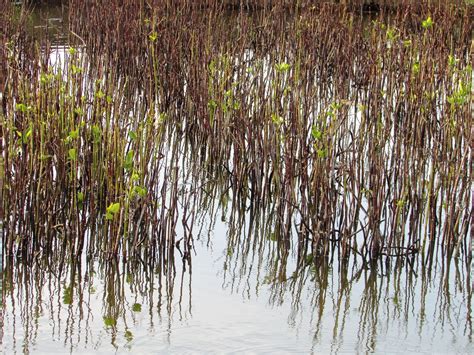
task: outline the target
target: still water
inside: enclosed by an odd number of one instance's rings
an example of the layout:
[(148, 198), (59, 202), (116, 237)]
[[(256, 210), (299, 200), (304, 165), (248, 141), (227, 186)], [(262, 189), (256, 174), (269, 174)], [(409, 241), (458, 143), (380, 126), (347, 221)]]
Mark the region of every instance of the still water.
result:
[(254, 247), (250, 241), (230, 242), (227, 223), (219, 221), (212, 230), (203, 234), (196, 242), (191, 269), (184, 270), (178, 257), (175, 271), (162, 275), (155, 266), (138, 263), (123, 263), (117, 260), (84, 260), (60, 266), (52, 260), (43, 260), (32, 266), (22, 265), (21, 261), (7, 260), (4, 271), (3, 352), (8, 353), (92, 353), (203, 353), (342, 353), (472, 353), (471, 285), (468, 272), (460, 261), (453, 260), (450, 264), (433, 262), (421, 267), (417, 259), (401, 261), (398, 265), (377, 264), (365, 269), (355, 261), (341, 268), (336, 261), (323, 261), (296, 271), (291, 254), (286, 262), (275, 259), (271, 245)]
[[(201, 211), (190, 262), (183, 262), (177, 252), (172, 267), (164, 270), (159, 263), (100, 258), (64, 260), (53, 254), (27, 265), (20, 259), (0, 259), (2, 302), (0, 341), (4, 353), (144, 353), (402, 353), (472, 353), (474, 349), (472, 335), (472, 284), (469, 265), (463, 258), (447, 260), (440, 252), (430, 259), (421, 256), (382, 259), (370, 266), (355, 257), (343, 264), (334, 254), (330, 259), (311, 260), (305, 265), (296, 266), (296, 251), (282, 252), (275, 241), (260, 233), (251, 222), (255, 216), (248, 211), (240, 225), (232, 218), (233, 211), (217, 209), (211, 212)], [(64, 24), (60, 8), (53, 8), (50, 18), (40, 11), (33, 20), (35, 28), (40, 28), (45, 19), (60, 43)], [(65, 50), (54, 50), (57, 60)]]
[(322, 352), (413, 352), (420, 353), (445, 352), (468, 353), (472, 350), (471, 293), (465, 272), (454, 261), (449, 269), (438, 265), (429, 271), (425, 269), (411, 270), (407, 265), (386, 269), (357, 270), (356, 264), (346, 271), (323, 264), (313, 270), (308, 270), (296, 280), (269, 283), (267, 273), (270, 268), (264, 261), (261, 269), (241, 271), (244, 260), (236, 260), (236, 265), (224, 266), (227, 249), (224, 235), (215, 235), (211, 246), (198, 242), (191, 272), (181, 273), (178, 269), (174, 279), (160, 280), (149, 267), (111, 262), (70, 265), (61, 270), (53, 270), (47, 264), (31, 268), (17, 264), (13, 275), (6, 271), (3, 350), (7, 352), (86, 352), (108, 353), (112, 351), (141, 353), (239, 352)]

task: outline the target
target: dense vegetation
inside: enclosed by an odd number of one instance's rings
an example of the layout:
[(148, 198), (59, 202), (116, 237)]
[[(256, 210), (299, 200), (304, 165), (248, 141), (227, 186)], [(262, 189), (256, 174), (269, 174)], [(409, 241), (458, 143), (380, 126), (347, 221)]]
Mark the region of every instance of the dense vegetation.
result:
[(368, 263), (372, 259), (422, 254), (425, 263), (440, 249), (444, 255), (461, 255), (470, 259), (472, 180), (472, 6), (467, 2), (410, 1), (367, 3), (352, 1), (245, 1), (233, 4), (218, 1), (70, 0), (68, 5), (69, 45), (60, 49), (45, 33), (28, 31), (27, 7), (19, 8), (4, 0), (0, 6), (1, 47), (0, 86), (0, 190), (5, 254), (31, 260), (42, 256), (63, 262), (81, 255), (152, 259), (165, 270), (173, 268), (176, 249), (184, 261), (190, 263), (193, 245), (203, 218), (215, 218), (217, 212), (230, 216), (231, 238), (276, 242), (278, 258), (284, 260), (294, 245), (301, 266), (330, 255), (342, 261), (353, 255)]

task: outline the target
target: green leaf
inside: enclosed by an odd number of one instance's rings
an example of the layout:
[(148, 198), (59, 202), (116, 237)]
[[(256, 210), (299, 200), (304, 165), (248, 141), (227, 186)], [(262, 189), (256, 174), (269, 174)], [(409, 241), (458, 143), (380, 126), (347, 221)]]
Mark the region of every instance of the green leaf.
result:
[(101, 99), (105, 97), (105, 93), (101, 90), (100, 89), (96, 92), (95, 96), (97, 99)]
[(72, 65), (71, 67), (73, 75), (74, 74), (78, 74), (82, 72), (82, 68), (79, 67), (75, 65)]
[(327, 150), (325, 149), (318, 149), (317, 152), (318, 157), (321, 158), (326, 158), (327, 156)]
[(273, 113), (271, 116), (272, 121), (276, 126), (280, 126), (284, 121), (284, 119), (280, 116), (276, 115), (278, 114)]
[(128, 171), (130, 171), (133, 167), (133, 162), (134, 154), (133, 150), (131, 150), (126, 154), (124, 164), (124, 168)]
[(133, 312), (141, 312), (142, 308), (142, 305), (138, 303), (134, 303), (136, 304), (133, 304), (132, 308)]
[(415, 62), (412, 66), (412, 70), (413, 74), (418, 74), (420, 70), (420, 64), (419, 62)]
[(77, 152), (75, 148), (72, 148), (68, 150), (68, 156), (70, 160), (75, 161), (77, 158)]
[(70, 131), (69, 136), (72, 139), (77, 139), (79, 136), (79, 130), (77, 129), (75, 130)]
[(133, 141), (135, 141), (137, 139), (137, 135), (135, 131), (130, 131), (128, 134), (129, 138)]
[(80, 116), (82, 116), (84, 113), (85, 112), (81, 109), (83, 108), (77, 107), (74, 109), (74, 113)]
[(311, 132), (312, 136), (314, 140), (320, 140), (322, 137), (322, 132), (319, 130), (314, 126), (313, 125)]
[(217, 106), (218, 106), (215, 100), (211, 99), (208, 103), (208, 107), (212, 113), (216, 110)]
[(114, 216), (120, 211), (120, 203), (112, 203), (107, 207), (106, 211), (106, 215), (105, 216), (106, 220), (113, 220)]
[(107, 208), (107, 212), (113, 214), (114, 214), (118, 213), (120, 210), (120, 203), (111, 203)]
[(146, 188), (144, 188), (140, 186), (135, 186), (133, 189), (133, 194), (137, 194), (141, 197), (142, 197), (146, 196), (147, 192)]
[(93, 125), (91, 128), (93, 138), (93, 142), (95, 143), (99, 143), (101, 139), (101, 134), (102, 136), (101, 130), (98, 125)]
[(283, 62), (275, 65), (277, 72), (282, 73), (288, 71), (290, 69), (291, 65), (285, 62)]
[(154, 30), (152, 33), (150, 33), (148, 37), (149, 37), (150, 41), (155, 42), (157, 39), (157, 34)]
[(18, 103), (20, 104), (16, 104), (16, 110), (22, 112), (22, 113), (26, 113), (27, 111), (31, 110), (31, 107), (26, 105), (22, 103)]
[(31, 136), (32, 134), (32, 127), (30, 126), (22, 135), (22, 140), (23, 144), (26, 144)]
[(449, 55), (448, 58), (448, 64), (450, 68), (454, 68), (459, 61), (459, 59), (458, 59), (454, 56), (453, 55)]
[(429, 15), (426, 20), (423, 20), (422, 25), (423, 28), (426, 29), (427, 29), (433, 26), (434, 23), (431, 17)]
[(74, 55), (76, 54), (77, 50), (75, 48), (71, 47), (69, 47), (68, 51), (69, 55), (73, 56)]

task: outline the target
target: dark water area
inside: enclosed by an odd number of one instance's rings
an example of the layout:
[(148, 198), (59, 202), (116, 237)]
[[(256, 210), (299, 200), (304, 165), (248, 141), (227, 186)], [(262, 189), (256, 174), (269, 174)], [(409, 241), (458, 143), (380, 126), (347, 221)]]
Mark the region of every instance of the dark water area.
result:
[[(412, 230), (413, 216), (424, 213), (422, 208), (403, 209), (407, 202), (401, 198), (390, 202), (391, 209), (399, 212), (378, 220), (381, 230), (390, 230), (391, 224), (400, 225), (394, 235), (406, 235), (398, 245), (385, 249), (377, 258), (369, 258), (369, 247), (366, 243), (371, 217), (348, 231), (352, 253), (349, 258), (338, 243), (344, 230), (333, 233), (322, 254), (313, 240), (301, 247), (302, 240), (316, 234), (321, 212), (314, 224), (306, 225), (302, 206), (298, 204), (294, 214), (279, 211), (285, 199), (299, 201), (304, 190), (279, 195), (279, 190), (268, 188), (276, 197), (274, 201), (262, 192), (263, 199), (254, 196), (268, 187), (263, 173), (261, 186), (250, 181), (248, 191), (241, 187), (239, 177), (251, 173), (238, 171), (238, 144), (221, 154), (229, 161), (220, 162), (211, 143), (204, 147), (181, 133), (195, 126), (170, 123), (159, 146), (159, 165), (146, 165), (144, 170), (160, 167), (151, 181), (157, 181), (155, 206), (162, 205), (160, 223), (152, 223), (126, 236), (122, 252), (112, 254), (110, 246), (117, 242), (100, 221), (77, 224), (82, 230), (84, 252), (78, 252), (79, 247), (64, 247), (77, 231), (60, 223), (41, 226), (38, 231), (58, 235), (52, 244), (47, 239), (29, 256), (21, 252), (6, 256), (3, 231), (9, 211), (2, 211), (0, 229), (0, 274), (0, 344), (3, 353), (151, 354), (234, 353), (280, 354), (291, 353), (384, 353), (423, 354), (443, 353), (473, 354), (472, 267), (468, 249), (474, 241), (465, 236), (454, 252), (446, 252), (440, 241), (423, 238), (423, 233), (445, 236), (444, 222), (456, 208), (435, 200), (433, 208), (441, 217), (430, 230), (428, 219)], [(60, 3), (54, 5), (36, 5), (29, 16), (27, 32), (41, 41), (48, 39), (49, 66), (62, 75), (61, 69), (83, 65), (86, 69), (94, 56), (87, 53), (84, 35), (70, 32), (66, 6)], [(133, 94), (136, 102), (126, 114), (156, 118), (150, 125), (161, 128), (166, 117), (151, 110), (142, 116), (139, 107), (146, 102), (138, 88)], [(355, 119), (349, 126), (356, 134), (365, 121), (356, 103), (343, 103), (346, 115)], [(279, 86), (287, 62), (278, 62), (275, 84), (262, 83), (261, 93)], [(369, 216), (372, 190), (361, 192), (360, 213)], [(79, 80), (87, 91), (103, 78), (89, 74)], [(248, 68), (264, 74), (275, 65), (265, 56), (260, 65)], [(130, 209), (140, 218), (129, 219), (138, 225), (147, 213), (130, 203)], [(113, 205), (108, 203), (101, 219), (116, 221)], [(311, 149), (315, 148), (322, 133), (313, 129)], [(460, 226), (473, 210), (456, 213)], [(247, 50), (248, 57), (236, 61), (252, 62), (257, 48)], [(284, 126), (284, 118), (272, 114), (274, 127)], [(87, 220), (92, 214), (77, 212), (77, 221)], [(389, 139), (387, 145), (380, 149), (389, 151), (397, 144)], [(138, 139), (129, 134), (125, 145), (129, 147)], [(320, 148), (314, 155), (322, 159), (329, 153)], [(407, 196), (411, 187), (403, 185), (399, 196)], [(226, 110), (234, 104), (226, 90)], [(8, 183), (0, 170), (0, 190)], [(69, 160), (75, 161), (76, 150), (68, 149)], [(274, 135), (283, 142), (290, 132)], [(129, 194), (141, 195), (143, 190), (131, 188)], [(464, 235), (472, 234), (472, 226), (465, 226)], [(347, 206), (355, 201), (347, 191)], [(320, 195), (309, 197), (308, 208)], [(375, 15), (371, 14), (364, 21), (371, 24)], [(156, 234), (167, 243), (154, 242)], [(85, 116), (99, 114), (92, 108)], [(229, 11), (229, 22), (237, 21)], [(278, 100), (286, 104), (285, 93)], [(291, 173), (287, 168), (279, 179)], [(98, 99), (95, 91), (88, 100)], [(391, 185), (391, 177), (381, 183)], [(129, 130), (128, 120), (121, 129)], [(284, 228), (290, 237), (282, 238)], [(82, 115), (76, 108), (74, 117)], [(427, 171), (433, 171), (429, 161)], [(80, 186), (73, 186), (81, 194)]]

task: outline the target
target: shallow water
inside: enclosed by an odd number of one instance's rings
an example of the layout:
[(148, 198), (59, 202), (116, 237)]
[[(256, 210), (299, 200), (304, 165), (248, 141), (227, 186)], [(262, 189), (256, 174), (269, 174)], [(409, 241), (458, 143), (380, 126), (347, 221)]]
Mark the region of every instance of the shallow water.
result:
[[(229, 246), (226, 242), (226, 224), (219, 221), (209, 242), (206, 237), (196, 242), (196, 254), (193, 258), (192, 271), (182, 272), (181, 262), (177, 261), (176, 275), (160, 276), (153, 267), (117, 261), (83, 261), (75, 265), (65, 265), (63, 271), (45, 261), (31, 267), (7, 260), (4, 287), (5, 296), (3, 349), (5, 353), (31, 352), (36, 353), (61, 352), (88, 353), (132, 352), (187, 353), (201, 352), (212, 353), (336, 353), (340, 352), (413, 353), (468, 353), (472, 351), (471, 290), (468, 275), (461, 262), (453, 261), (448, 265), (435, 263), (430, 267), (412, 267), (405, 261), (404, 265), (379, 265), (367, 270), (354, 263), (342, 269), (325, 261), (299, 271), (299, 275), (294, 275), (295, 266), (290, 258), (287, 264), (281, 263), (276, 271), (265, 255), (251, 255), (245, 245), (236, 246), (242, 253), (226, 266)], [(278, 281), (271, 277), (277, 272), (286, 274), (287, 281)], [(253, 257), (253, 263), (243, 267)]]
[[(327, 353), (472, 353), (472, 285), (470, 277), (470, 266), (461, 259), (446, 260), (440, 251), (431, 261), (420, 256), (383, 260), (374, 265), (366, 265), (356, 258), (343, 265), (334, 254), (332, 259), (322, 259), (298, 268), (293, 250), (287, 255), (281, 251), (274, 240), (249, 230), (250, 217), (248, 212), (242, 230), (231, 223), (231, 212), (218, 210), (219, 218), (205, 212), (195, 227), (202, 230), (195, 238), (192, 263), (183, 263), (176, 254), (175, 270), (161, 270), (157, 263), (108, 259), (78, 260), (68, 263), (51, 254), (50, 259), (39, 259), (32, 265), (24, 265), (20, 259), (4, 260), (2, 292), (4, 305), (1, 322), (0, 339), (4, 353), (112, 353)], [(59, 48), (52, 53), (51, 65), (64, 61), (64, 48)], [(68, 37), (58, 37), (60, 42)]]

